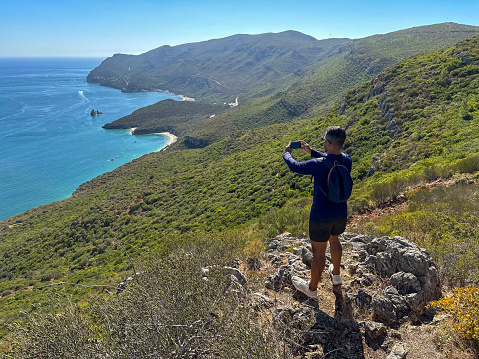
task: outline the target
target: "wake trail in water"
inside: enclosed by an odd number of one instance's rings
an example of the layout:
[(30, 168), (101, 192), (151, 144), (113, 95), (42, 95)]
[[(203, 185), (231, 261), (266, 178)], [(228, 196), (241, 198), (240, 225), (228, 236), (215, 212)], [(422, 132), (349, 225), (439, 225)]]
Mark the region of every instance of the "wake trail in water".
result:
[(82, 101), (82, 103), (87, 103), (91, 101), (85, 96), (83, 91), (78, 91), (78, 94)]
[[(16, 112), (12, 112), (5, 116), (0, 117), (0, 121), (13, 117), (21, 115), (25, 112), (28, 106), (25, 102), (22, 102), (10, 97), (5, 97), (8, 101), (17, 102), (22, 105), (20, 111)], [(1, 100), (1, 96), (0, 98)]]

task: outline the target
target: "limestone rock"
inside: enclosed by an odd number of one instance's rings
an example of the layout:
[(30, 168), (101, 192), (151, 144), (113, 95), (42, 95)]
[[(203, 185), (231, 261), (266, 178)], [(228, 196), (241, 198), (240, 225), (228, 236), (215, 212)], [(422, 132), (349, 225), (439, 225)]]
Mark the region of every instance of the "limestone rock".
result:
[(268, 309), (274, 306), (274, 301), (270, 299), (262, 293), (257, 292), (252, 294), (251, 299), (251, 305), (254, 309), (259, 310), (264, 309)]
[(270, 276), (266, 278), (265, 283), (265, 287), (269, 289), (277, 290), (281, 290), (285, 287), (292, 287), (291, 277), (295, 275), (301, 277), (305, 277), (305, 272), (308, 268), (306, 266), (298, 257), (297, 259), (289, 260), (287, 264), (280, 266), (277, 272)]
[(386, 297), (379, 295), (375, 294), (372, 298), (371, 302), (371, 306), (372, 312), (374, 319), (382, 323), (391, 324), (398, 319), (398, 317), (393, 302)]
[(372, 339), (378, 339), (382, 337), (385, 337), (387, 333), (387, 328), (384, 324), (371, 321), (366, 321), (361, 324), (364, 328), (366, 336)]
[[(334, 359), (344, 359), (364, 358), (364, 344), (375, 350), (389, 353), (388, 359), (404, 359), (409, 349), (399, 341), (402, 337), (396, 329), (403, 323), (419, 323), (426, 319), (431, 319), (432, 314), (426, 306), (430, 301), (439, 299), (441, 295), (441, 287), (437, 268), (428, 252), (402, 237), (375, 237), (344, 232), (340, 237), (343, 247), (343, 261), (342, 266), (343, 284), (339, 286), (332, 286), (335, 299), (334, 318), (321, 310), (321, 302), (314, 301), (294, 289), (290, 278), (294, 275), (308, 280), (312, 258), (311, 246), (306, 236), (294, 237), (287, 232), (272, 239), (269, 243), (267, 257), (276, 271), (265, 279), (265, 287), (279, 293), (283, 291), (293, 292), (292, 299), (302, 303), (299, 308), (294, 305), (275, 307), (274, 317), (282, 321), (286, 327), (302, 336), (301, 348), (312, 348), (309, 354), (302, 352), (300, 358), (314, 357), (315, 353), (334, 353)], [(273, 303), (265, 296), (257, 295), (254, 308), (272, 308)], [(326, 269), (331, 261), (330, 254), (326, 253)]]
[[(352, 277), (348, 287), (353, 291), (350, 295), (352, 305), (362, 312), (371, 314), (374, 320), (388, 325), (407, 318), (413, 322), (418, 322), (425, 316), (431, 314), (426, 307), (430, 301), (439, 299), (441, 295), (441, 289), (438, 271), (429, 254), (415, 244), (401, 237), (374, 237), (349, 233), (345, 233), (339, 237), (345, 246), (351, 248), (351, 256), (343, 265)], [(287, 232), (271, 240), (269, 247), (268, 254), (272, 264), (278, 267), (277, 271), (266, 279), (265, 284), (266, 288), (280, 291), (287, 287), (293, 288), (290, 277), (294, 275), (304, 278), (308, 278), (312, 256), (308, 240), (293, 237)], [(380, 283), (386, 283), (386, 286), (376, 287)]]
[(281, 320), (285, 324), (286, 324), (292, 328), (303, 330), (305, 330), (313, 324), (314, 320), (314, 316), (315, 312), (313, 307), (304, 304), (299, 307), (283, 306), (278, 307), (275, 311), (275, 316)]
[(269, 243), (268, 248), (269, 251), (273, 251), (277, 249), (281, 243), (281, 242), (282, 241), (274, 239), (276, 240), (273, 240)]
[(418, 292), (421, 290), (421, 286), (419, 280), (414, 274), (410, 273), (406, 273), (401, 271), (392, 275), (390, 278), (390, 282), (398, 291), (401, 295), (405, 295)]
[[(430, 301), (439, 299), (441, 295), (440, 281), (437, 269), (428, 252), (402, 237), (388, 237), (374, 238), (359, 235), (353, 236), (349, 235), (342, 237), (352, 245), (356, 253), (355, 258), (357, 262), (356, 272), (360, 274), (362, 278), (355, 278), (354, 283), (363, 287), (369, 284), (373, 276), (373, 278), (387, 278), (392, 287), (388, 289), (387, 293), (377, 293), (371, 303), (370, 309), (376, 319), (388, 324), (407, 316), (414, 321), (418, 321), (423, 316), (428, 314), (426, 306)], [(355, 295), (364, 308), (364, 293), (360, 288)]]
[(387, 357), (387, 359), (405, 359), (408, 352), (408, 350), (405, 344), (401, 343), (396, 343), (398, 344), (395, 344), (391, 352)]
[(247, 279), (245, 277), (242, 272), (235, 268), (229, 267), (224, 267), (223, 270), (223, 274), (226, 275), (232, 275), (241, 285), (245, 285), (247, 283)]

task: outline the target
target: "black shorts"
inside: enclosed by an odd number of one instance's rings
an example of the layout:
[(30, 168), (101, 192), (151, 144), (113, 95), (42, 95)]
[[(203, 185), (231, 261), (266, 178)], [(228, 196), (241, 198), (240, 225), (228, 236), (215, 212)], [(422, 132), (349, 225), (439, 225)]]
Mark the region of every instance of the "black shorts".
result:
[(331, 220), (319, 220), (314, 218), (310, 218), (309, 225), (309, 232), (310, 240), (316, 242), (328, 242), (330, 235), (340, 235), (345, 231), (346, 227), (347, 220), (347, 216), (348, 215)]

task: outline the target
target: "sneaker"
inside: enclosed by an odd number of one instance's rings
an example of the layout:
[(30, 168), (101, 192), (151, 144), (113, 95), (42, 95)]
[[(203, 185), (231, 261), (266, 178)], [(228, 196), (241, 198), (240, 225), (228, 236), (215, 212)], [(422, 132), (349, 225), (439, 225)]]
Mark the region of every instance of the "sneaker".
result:
[(330, 264), (329, 269), (328, 269), (333, 285), (341, 285), (342, 283), (342, 279), (340, 274), (338, 275), (334, 275), (333, 272), (334, 267), (333, 264)]
[(303, 279), (299, 277), (295, 276), (292, 276), (292, 282), (295, 288), (306, 295), (311, 298), (317, 298), (317, 289), (313, 291), (312, 292), (309, 288), (309, 283)]

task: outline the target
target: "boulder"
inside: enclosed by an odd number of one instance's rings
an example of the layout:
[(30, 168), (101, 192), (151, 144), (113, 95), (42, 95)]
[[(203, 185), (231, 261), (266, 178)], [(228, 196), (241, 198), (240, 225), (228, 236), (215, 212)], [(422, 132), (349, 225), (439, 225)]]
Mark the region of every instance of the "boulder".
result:
[(247, 280), (243, 273), (239, 270), (235, 268), (225, 266), (223, 269), (223, 274), (225, 275), (229, 275), (233, 276), (243, 287), (247, 282)]
[(387, 333), (387, 328), (384, 324), (371, 321), (364, 321), (366, 322), (361, 323), (364, 329), (366, 337), (375, 340), (380, 339), (385, 337)]
[(401, 343), (396, 343), (390, 353), (387, 357), (387, 359), (402, 359), (406, 358), (407, 352), (408, 354), (408, 349), (405, 344)]
[(390, 284), (396, 288), (400, 295), (405, 295), (419, 292), (421, 290), (421, 286), (419, 280), (414, 274), (410, 273), (402, 272), (402, 271), (392, 275), (390, 278)]
[[(428, 303), (441, 297), (441, 287), (437, 268), (428, 252), (402, 237), (387, 237), (373, 238), (366, 236), (349, 234), (342, 237), (346, 244), (350, 244), (354, 250), (353, 258), (358, 263), (354, 263), (354, 271), (359, 275), (354, 279), (352, 284), (364, 287), (372, 284), (375, 279), (381, 281), (387, 280), (391, 285), (381, 293), (377, 293), (371, 301), (369, 309), (375, 318), (387, 324), (405, 317), (409, 317), (414, 322), (432, 313), (426, 307)], [(364, 306), (364, 290), (360, 288), (355, 295), (357, 302)]]
[(278, 240), (274, 239), (275, 240), (270, 241), (268, 247), (268, 251), (272, 251), (271, 252), (275, 250), (280, 246), (281, 242), (282, 241)]
[(265, 287), (269, 289), (276, 290), (280, 290), (286, 287), (292, 287), (291, 277), (295, 275), (297, 276), (304, 277), (306, 276), (305, 270), (307, 270), (306, 266), (300, 261), (296, 260), (285, 265), (280, 266), (277, 272), (272, 275), (267, 277), (265, 281)]

